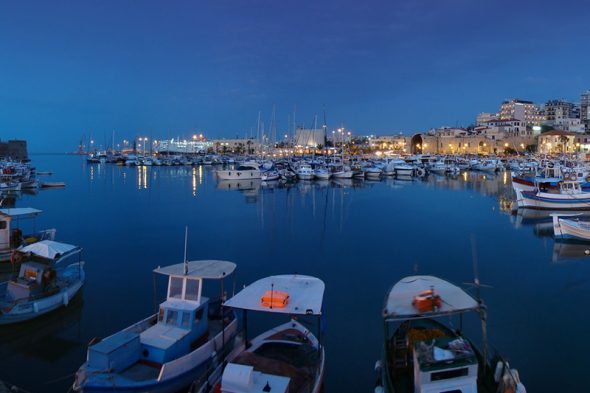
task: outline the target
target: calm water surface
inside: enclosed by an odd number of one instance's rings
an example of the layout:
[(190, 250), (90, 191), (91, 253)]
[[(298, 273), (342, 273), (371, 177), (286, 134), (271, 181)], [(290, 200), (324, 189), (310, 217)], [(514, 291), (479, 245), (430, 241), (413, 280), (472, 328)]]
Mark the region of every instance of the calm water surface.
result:
[[(480, 280), (494, 288), (482, 290), (488, 307), (490, 343), (518, 368), (529, 392), (568, 391), (588, 391), (585, 373), (590, 344), (586, 338), (587, 300), (590, 296), (590, 259), (584, 258), (585, 245), (554, 243), (548, 219), (533, 211), (511, 213), (501, 210), (501, 201), (510, 195), (510, 177), (465, 173), (453, 180), (432, 176), (425, 181), (384, 180), (379, 182), (357, 181), (300, 183), (287, 187), (228, 183), (218, 184), (211, 167), (170, 167), (128, 168), (111, 165), (86, 165), (84, 158), (73, 156), (32, 156), (38, 170), (53, 170), (52, 180), (68, 182), (65, 190), (42, 190), (36, 195), (22, 195), (16, 206), (31, 206), (45, 211), (37, 220), (37, 228), (56, 227), (58, 240), (83, 246), (88, 280), (82, 295), (73, 306), (35, 322), (0, 330), (0, 378), (34, 392), (68, 390), (76, 370), (85, 359), (86, 345), (92, 338), (106, 336), (147, 316), (154, 308), (152, 268), (182, 262), (184, 226), (189, 225), (189, 259), (225, 259), (237, 262), (236, 281), (239, 286), (269, 275), (295, 272), (317, 276), (325, 281), (326, 342), (327, 354), (326, 392), (372, 392), (375, 376), (372, 367), (381, 354), (383, 330), (380, 315), (386, 291), (402, 277), (416, 273), (437, 275), (459, 284), (473, 280), (471, 236), (476, 240)], [(480, 337), (476, 317), (472, 316), (466, 332), (475, 338)], [(158, 301), (164, 296), (164, 280), (158, 280)], [(254, 330), (271, 327), (255, 321)]]

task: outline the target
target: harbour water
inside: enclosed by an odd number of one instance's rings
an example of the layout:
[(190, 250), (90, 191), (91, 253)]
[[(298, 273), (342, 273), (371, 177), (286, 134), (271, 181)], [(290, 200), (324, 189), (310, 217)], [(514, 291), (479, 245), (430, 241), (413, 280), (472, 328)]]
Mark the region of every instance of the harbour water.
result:
[[(515, 213), (505, 210), (503, 201), (511, 196), (510, 177), (506, 172), (495, 176), (466, 172), (453, 179), (431, 175), (425, 180), (408, 180), (300, 182), (287, 186), (250, 181), (238, 183), (218, 183), (212, 166), (182, 167), (122, 167), (110, 164), (87, 164), (83, 156), (31, 156), (37, 170), (52, 170), (54, 180), (67, 182), (66, 189), (44, 190), (35, 195), (21, 195), (16, 206), (31, 206), (45, 211), (36, 222), (37, 228), (57, 227), (57, 240), (82, 246), (88, 279), (81, 297), (67, 309), (30, 323), (0, 329), (0, 378), (34, 392), (67, 391), (85, 357), (87, 344), (93, 337), (105, 337), (149, 315), (154, 309), (153, 267), (182, 262), (185, 224), (189, 226), (188, 259), (225, 259), (237, 263), (236, 288), (268, 275), (296, 272), (320, 277), (326, 284), (325, 304), (327, 362), (325, 392), (365, 392), (373, 390), (375, 361), (381, 357), (383, 333), (381, 311), (386, 290), (402, 277), (414, 274), (432, 274), (459, 284), (474, 281), (472, 237), (475, 241), (477, 265), (480, 281), (493, 287), (481, 290), (488, 307), (489, 342), (518, 369), (529, 391), (586, 391), (585, 371), (590, 344), (585, 338), (586, 300), (590, 294), (590, 257), (586, 257), (584, 245), (555, 243), (546, 220), (538, 212), (522, 211)], [(480, 337), (475, 315), (464, 330), (469, 336)], [(157, 281), (158, 299), (162, 299), (164, 282)]]

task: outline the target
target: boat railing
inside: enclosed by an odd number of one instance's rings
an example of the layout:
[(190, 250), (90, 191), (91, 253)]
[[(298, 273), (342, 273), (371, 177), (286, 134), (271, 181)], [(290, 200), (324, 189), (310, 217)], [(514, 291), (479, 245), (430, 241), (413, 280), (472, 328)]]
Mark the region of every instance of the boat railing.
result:
[[(223, 363), (216, 364), (214, 363), (210, 363), (207, 368), (198, 378), (193, 381), (189, 390), (189, 393), (194, 393), (199, 392), (199, 389), (207, 384), (209, 384), (209, 380), (215, 372)], [(244, 340), (242, 333), (237, 333), (232, 339), (227, 341), (220, 350), (216, 354), (217, 358), (222, 360), (226, 358), (237, 346), (234, 344), (236, 340)]]

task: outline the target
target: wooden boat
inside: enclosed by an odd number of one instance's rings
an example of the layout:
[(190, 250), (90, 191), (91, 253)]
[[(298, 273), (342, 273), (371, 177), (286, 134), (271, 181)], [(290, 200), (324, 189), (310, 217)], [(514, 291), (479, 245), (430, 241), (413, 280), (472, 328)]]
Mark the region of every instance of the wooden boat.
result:
[[(237, 345), (236, 334), (238, 323), (234, 313), (222, 307), (223, 293), (223, 280), (235, 270), (236, 264), (225, 261), (208, 260), (187, 262), (155, 269), (154, 273), (165, 275), (169, 278), (167, 300), (160, 305), (157, 313), (88, 347), (87, 360), (76, 373), (73, 389), (79, 392), (110, 392), (114, 391), (137, 392), (169, 392), (186, 391), (194, 381), (199, 381), (197, 392), (205, 392), (207, 386), (214, 386), (218, 381), (224, 361), (233, 359), (234, 349)], [(202, 296), (203, 280), (221, 281), (221, 296), (215, 300)]]
[[(244, 310), (244, 327), (247, 345), (239, 355), (224, 368), (220, 389), (223, 393), (255, 393), (262, 392), (285, 393), (318, 393), (322, 387), (325, 359), (324, 348), (321, 342), (321, 320), (324, 283), (317, 278), (299, 275), (279, 275), (261, 279), (248, 286), (225, 303), (227, 307)], [(248, 311), (253, 311), (291, 316), (291, 320), (257, 336), (253, 340), (248, 340), (247, 327)], [(318, 318), (318, 333), (317, 337), (296, 318), (301, 319), (307, 317)]]
[(554, 237), (560, 239), (590, 240), (590, 221), (586, 220), (581, 220), (574, 215), (552, 214)]
[[(487, 337), (485, 306), (458, 287), (444, 280), (431, 276), (411, 276), (403, 279), (393, 286), (386, 299), (383, 314), (385, 330), (384, 355), (382, 361), (377, 364), (379, 375), (375, 393), (414, 393), (447, 392), (477, 393), (524, 392), (524, 387), (520, 382), (517, 371), (509, 368), (508, 364), (498, 355), (494, 356), (490, 362), (487, 355)], [(473, 343), (461, 334), (463, 314), (476, 311), (481, 317), (483, 338), (483, 353), (480, 353)], [(449, 318), (454, 315), (460, 316), (459, 330), (452, 329), (436, 319), (441, 318)], [(430, 305), (422, 302), (418, 305), (415, 299), (427, 297), (431, 300)]]
[(85, 280), (84, 263), (80, 260), (65, 267), (60, 264), (73, 255), (81, 255), (81, 248), (72, 245), (45, 240), (27, 246), (18, 250), (18, 255), (23, 258), (18, 276), (0, 285), (0, 324), (9, 324), (33, 319), (63, 306), (67, 306), (69, 302), (77, 293), (83, 285)]
[(559, 188), (557, 192), (549, 192), (540, 190), (530, 191), (520, 191), (521, 198), (517, 200), (518, 207), (527, 207), (545, 209), (568, 210), (566, 209), (585, 210), (590, 209), (590, 192), (584, 192), (581, 187), (580, 181), (575, 180), (559, 181)]
[(41, 188), (63, 188), (66, 186), (65, 182), (42, 182), (41, 184)]

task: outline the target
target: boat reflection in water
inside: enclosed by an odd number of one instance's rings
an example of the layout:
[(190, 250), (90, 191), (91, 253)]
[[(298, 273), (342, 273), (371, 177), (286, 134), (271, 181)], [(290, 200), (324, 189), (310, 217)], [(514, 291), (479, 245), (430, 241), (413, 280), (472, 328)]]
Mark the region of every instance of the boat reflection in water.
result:
[(568, 241), (555, 241), (553, 249), (553, 253), (552, 260), (555, 263), (562, 262), (566, 262), (571, 260), (575, 260), (586, 259), (590, 261), (590, 243), (586, 242)]

